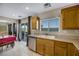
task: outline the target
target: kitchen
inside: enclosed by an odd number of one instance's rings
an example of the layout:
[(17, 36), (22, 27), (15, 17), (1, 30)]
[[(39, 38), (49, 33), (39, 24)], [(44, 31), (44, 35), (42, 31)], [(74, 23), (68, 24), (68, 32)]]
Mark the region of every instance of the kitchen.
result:
[[(57, 27), (61, 30), (58, 31), (58, 33), (56, 29), (54, 31), (50, 29), (51, 26), (53, 30), (53, 24), (50, 23), (53, 23), (53, 21), (49, 21), (51, 20), (51, 18), (45, 19), (45, 23), (41, 24), (43, 23), (41, 22), (44, 22), (40, 20), (40, 22), (40, 24), (38, 20), (39, 20), (37, 17), (38, 24), (36, 25), (35, 26), (34, 18), (32, 17), (30, 18), (33, 18), (32, 21), (33, 19), (32, 23), (32, 27), (31, 34), (29, 36), (29, 41), (28, 45), (29, 49), (30, 49), (44, 56), (75, 56), (79, 55), (78, 48), (78, 44), (79, 46), (78, 41), (79, 43), (78, 37), (79, 39), (78, 32), (78, 27), (79, 29), (78, 24), (78, 16), (79, 18), (78, 13), (79, 5), (74, 5), (76, 6), (72, 5), (74, 6), (69, 6), (53, 10), (54, 11), (50, 11), (49, 10), (50, 14), (42, 13), (44, 14), (40, 16), (42, 17), (46, 15), (47, 18), (52, 12), (52, 16), (53, 14), (52, 18), (53, 17), (52, 20), (56, 19), (60, 20)], [(47, 26), (47, 24), (46, 20), (49, 20), (48, 23), (48, 27), (45, 26)], [(54, 24), (57, 22), (58, 21), (54, 21)], [(44, 28), (42, 30), (42, 27), (43, 27), (47, 27), (46, 28)], [(47, 30), (45, 29), (48, 28), (49, 29)], [(43, 26), (40, 25), (42, 24), (43, 25)], [(39, 27), (36, 27), (37, 26)]]
[[(19, 42), (23, 41), (22, 39), (21, 24), (27, 24), (27, 29), (25, 29), (25, 32), (28, 34), (26, 35), (27, 34), (23, 35), (26, 36), (23, 38), (25, 38), (24, 42), (26, 42), (26, 47), (31, 51), (37, 53), (42, 56), (79, 56), (79, 4), (77, 3), (70, 3), (72, 4), (66, 3), (42, 3), (40, 4), (32, 4), (34, 6), (31, 6), (32, 8), (36, 6), (37, 9), (35, 11), (35, 8), (31, 10), (29, 10), (29, 8), (26, 8), (28, 14), (28, 9), (31, 13), (31, 11), (33, 11), (32, 13), (36, 11), (37, 11), (39, 12), (35, 14), (35, 13), (30, 15), (29, 13), (30, 16), (26, 17), (24, 14), (25, 17), (22, 18), (23, 14), (22, 16), (18, 16), (17, 18), (16, 15), (13, 14), (13, 18), (14, 17), (16, 17), (16, 19), (15, 18), (13, 22), (13, 19), (8, 20), (12, 22), (11, 24), (12, 26), (11, 25), (11, 29), (12, 30), (8, 31), (8, 35), (14, 35), (16, 36), (16, 40)], [(4, 5), (3, 6), (7, 5), (5, 6), (11, 6), (7, 4), (6, 4)], [(31, 5), (31, 4), (28, 5), (27, 3), (28, 6)], [(20, 6), (22, 5), (23, 7), (22, 3)], [(44, 8), (44, 10), (41, 9)], [(23, 10), (22, 10), (22, 11), (26, 12)], [(14, 32), (16, 30), (15, 34)], [(13, 28), (15, 29), (14, 31)], [(18, 8), (17, 10), (19, 10)], [(25, 4), (24, 5), (25, 7)], [(13, 25), (14, 23), (14, 26)], [(15, 44), (16, 46), (16, 43)]]

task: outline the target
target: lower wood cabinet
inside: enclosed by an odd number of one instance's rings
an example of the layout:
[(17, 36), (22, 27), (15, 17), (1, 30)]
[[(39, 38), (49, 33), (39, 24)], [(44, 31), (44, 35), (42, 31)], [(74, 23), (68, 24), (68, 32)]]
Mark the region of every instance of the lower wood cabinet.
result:
[(78, 50), (77, 49), (73, 44), (74, 43), (70, 43), (59, 41), (57, 41), (46, 39), (37, 38), (36, 43), (36, 52), (37, 52), (42, 55), (47, 56), (78, 56), (79, 54)]
[(47, 56), (54, 56), (54, 41), (49, 40), (45, 40), (45, 48), (44, 55)]
[(71, 43), (69, 44), (68, 45), (68, 56), (78, 56), (79, 55), (78, 52), (77, 48)]
[(44, 55), (44, 46), (41, 44), (37, 44), (37, 52), (41, 54), (42, 55)]
[(66, 52), (67, 52), (66, 48), (61, 47), (57, 46), (55, 46), (55, 56), (66, 56), (67, 55)]
[(37, 45), (35, 46), (37, 46), (36, 50), (39, 54), (47, 56), (51, 56), (54, 55), (54, 42), (50, 41), (52, 40), (42, 39), (37, 39)]
[(44, 41), (41, 39), (37, 39), (36, 42), (36, 52), (37, 52), (42, 55), (44, 55)]
[(55, 56), (66, 56), (67, 54), (67, 44), (65, 42), (55, 41)]

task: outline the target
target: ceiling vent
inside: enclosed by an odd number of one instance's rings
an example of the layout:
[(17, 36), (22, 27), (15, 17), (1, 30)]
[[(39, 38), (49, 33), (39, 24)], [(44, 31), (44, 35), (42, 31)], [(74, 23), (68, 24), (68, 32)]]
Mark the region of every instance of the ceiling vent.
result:
[(50, 3), (46, 3), (45, 2), (44, 7), (47, 8), (51, 7), (51, 4)]
[(21, 17), (23, 16), (19, 16), (17, 17)]

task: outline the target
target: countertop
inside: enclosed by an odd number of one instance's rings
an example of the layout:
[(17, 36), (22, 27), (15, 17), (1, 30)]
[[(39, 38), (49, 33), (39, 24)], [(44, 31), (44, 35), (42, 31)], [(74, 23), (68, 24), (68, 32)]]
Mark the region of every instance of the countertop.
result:
[(71, 37), (73, 36), (68, 37), (66, 36), (65, 38), (65, 35), (62, 39), (62, 36), (58, 37), (47, 35), (40, 35), (30, 34), (32, 35), (28, 35), (32, 37), (43, 38), (53, 40), (63, 41), (64, 42), (73, 43), (78, 50), (79, 50), (79, 38), (77, 37)]

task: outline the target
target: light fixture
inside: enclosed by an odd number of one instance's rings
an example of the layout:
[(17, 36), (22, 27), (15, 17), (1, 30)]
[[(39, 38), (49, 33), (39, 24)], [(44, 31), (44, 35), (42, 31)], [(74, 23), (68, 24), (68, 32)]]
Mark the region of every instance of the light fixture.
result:
[(15, 14), (12, 15), (15, 16)]
[(29, 10), (29, 7), (25, 7), (26, 10)]
[(44, 6), (46, 8), (51, 7), (51, 4), (49, 3), (45, 3)]

